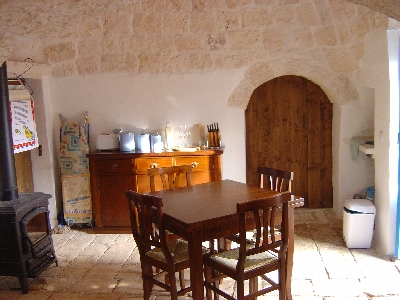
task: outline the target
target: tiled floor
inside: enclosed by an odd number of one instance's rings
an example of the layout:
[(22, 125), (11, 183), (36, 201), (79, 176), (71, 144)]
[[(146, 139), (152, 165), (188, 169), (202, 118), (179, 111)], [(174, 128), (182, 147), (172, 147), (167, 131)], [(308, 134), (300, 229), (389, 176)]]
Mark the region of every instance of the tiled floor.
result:
[[(292, 282), (293, 300), (361, 300), (372, 299), (377, 300), (400, 299), (400, 261), (391, 262), (388, 258), (379, 254), (375, 247), (368, 249), (347, 249), (342, 238), (342, 223), (330, 209), (311, 210), (307, 209), (297, 209), (295, 217), (295, 250)], [(30, 279), (29, 293), (25, 295), (20, 292), (18, 279), (14, 277), (0, 277), (0, 299), (94, 299), (98, 300), (135, 299), (142, 299), (142, 286), (138, 253), (131, 234), (103, 233), (95, 232), (91, 229), (71, 230), (61, 234), (54, 234), (53, 239), (60, 266), (53, 265), (35, 279)], [(157, 289), (153, 292), (152, 300), (169, 299), (168, 295)], [(235, 292), (234, 284), (228, 280), (224, 280), (224, 285), (231, 293)], [(278, 299), (275, 292), (257, 299)], [(181, 299), (192, 299), (188, 296)]]

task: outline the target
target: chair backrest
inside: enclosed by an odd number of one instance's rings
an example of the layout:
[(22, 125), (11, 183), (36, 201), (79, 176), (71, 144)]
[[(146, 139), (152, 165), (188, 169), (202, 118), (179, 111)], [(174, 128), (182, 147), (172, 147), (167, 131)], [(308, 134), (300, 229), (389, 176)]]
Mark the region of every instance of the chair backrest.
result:
[[(156, 192), (155, 179), (156, 176), (160, 176), (164, 190), (176, 188), (182, 186), (191, 186), (191, 173), (193, 169), (191, 165), (182, 165), (178, 166), (164, 167), (156, 168), (152, 168), (148, 169), (148, 174), (150, 177), (150, 188), (151, 192)], [(184, 180), (180, 179), (184, 176)], [(180, 183), (184, 181), (184, 184)]]
[[(288, 245), (288, 234), (289, 230), (288, 225), (288, 203), (291, 199), (291, 192), (284, 192), (273, 196), (257, 200), (237, 203), (237, 212), (239, 215), (239, 225), (240, 223), (239, 240), (240, 247), (239, 254), (239, 258), (237, 266), (237, 271), (243, 270), (246, 257), (247, 256), (267, 251), (277, 252), (279, 259), (286, 260), (286, 253)], [(254, 231), (255, 240), (254, 247), (248, 247), (248, 241), (246, 238), (246, 229), (248, 229), (247, 222), (253, 219), (256, 227)], [(274, 232), (280, 224), (280, 237), (276, 237)], [(278, 209), (282, 210), (282, 217), (279, 216)], [(250, 212), (253, 216), (253, 218), (249, 218)]]
[(139, 250), (140, 255), (144, 255), (149, 250), (155, 247), (161, 248), (166, 258), (166, 260), (172, 262), (172, 256), (169, 251), (167, 245), (165, 232), (162, 220), (163, 213), (162, 210), (163, 203), (161, 198), (144, 194), (142, 194), (129, 190), (125, 193), (129, 205), (132, 233)]
[(294, 178), (294, 174), (293, 172), (276, 169), (263, 166), (259, 166), (257, 172), (260, 176), (259, 177), (259, 187), (274, 190), (279, 192), (283, 192), (287, 191), (291, 192), (291, 183)]

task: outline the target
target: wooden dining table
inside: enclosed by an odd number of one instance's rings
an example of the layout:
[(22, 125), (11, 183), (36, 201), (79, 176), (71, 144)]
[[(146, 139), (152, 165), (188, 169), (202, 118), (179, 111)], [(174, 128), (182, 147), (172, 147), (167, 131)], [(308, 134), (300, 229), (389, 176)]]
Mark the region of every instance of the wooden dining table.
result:
[[(150, 193), (163, 199), (163, 216), (166, 229), (180, 236), (188, 241), (190, 265), (190, 281), (192, 289), (192, 297), (196, 300), (204, 300), (203, 260), (202, 257), (202, 242), (225, 237), (239, 232), (238, 214), (236, 212), (236, 203), (264, 198), (278, 194), (278, 192), (260, 188), (231, 180), (222, 180), (170, 190), (166, 190)], [(289, 238), (287, 276), (288, 295), (291, 295), (290, 286), (292, 271), (294, 243), (294, 213), (293, 209), (289, 209)], [(303, 205), (303, 199), (294, 197), (289, 206), (292, 208)]]

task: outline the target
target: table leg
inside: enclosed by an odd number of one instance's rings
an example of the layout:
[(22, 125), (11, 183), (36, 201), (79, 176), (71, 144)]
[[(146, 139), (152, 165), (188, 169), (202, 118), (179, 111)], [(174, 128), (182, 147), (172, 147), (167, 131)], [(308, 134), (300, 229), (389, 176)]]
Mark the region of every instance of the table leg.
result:
[(293, 266), (294, 244), (294, 208), (289, 208), (288, 213), (288, 232), (289, 230), (288, 243), (287, 263), (286, 278), (286, 291), (287, 300), (292, 300), (291, 287), (292, 272)]
[(190, 266), (190, 282), (192, 289), (192, 296), (194, 300), (204, 300), (204, 291), (203, 268), (203, 264), (201, 232), (193, 232), (188, 239), (189, 254)]

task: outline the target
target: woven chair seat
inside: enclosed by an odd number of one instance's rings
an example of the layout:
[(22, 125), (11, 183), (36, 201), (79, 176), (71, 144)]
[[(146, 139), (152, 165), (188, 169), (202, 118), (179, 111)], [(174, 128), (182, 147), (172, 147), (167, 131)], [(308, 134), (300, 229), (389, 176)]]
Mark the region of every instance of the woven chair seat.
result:
[[(189, 259), (188, 244), (189, 243), (185, 240), (178, 238), (167, 243), (169, 251), (170, 251), (175, 263), (179, 263)], [(160, 261), (166, 263), (166, 260), (161, 248), (154, 248), (146, 252), (146, 256), (148, 256)], [(203, 254), (209, 253), (209, 249), (203, 247)]]
[[(263, 266), (276, 262), (279, 258), (274, 253), (268, 252), (264, 252), (258, 254), (247, 256), (244, 266), (244, 272), (246, 272), (257, 268)], [(238, 256), (239, 258), (239, 247), (231, 250), (225, 251), (211, 255), (210, 260), (213, 260), (233, 270), (235, 270), (237, 266)], [(251, 247), (250, 243), (248, 247)]]
[[(255, 243), (256, 235), (256, 231), (255, 229), (246, 232), (246, 240), (250, 243)], [(231, 239), (233, 241), (238, 241), (239, 239), (239, 234), (236, 234), (227, 238)], [(274, 233), (275, 237), (279, 236), (281, 234), (280, 230), (276, 229), (275, 228)], [(270, 231), (270, 228), (268, 228), (268, 231)], [(262, 229), (263, 231), (263, 228)]]

